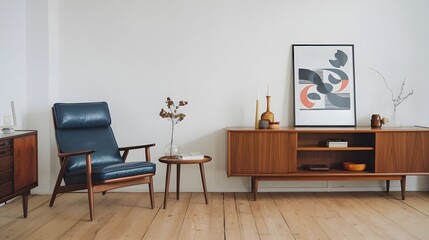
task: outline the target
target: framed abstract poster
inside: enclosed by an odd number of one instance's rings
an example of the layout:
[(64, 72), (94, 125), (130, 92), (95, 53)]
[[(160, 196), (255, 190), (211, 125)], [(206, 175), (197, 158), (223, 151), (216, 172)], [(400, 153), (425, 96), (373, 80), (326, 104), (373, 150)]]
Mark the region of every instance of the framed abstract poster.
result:
[(296, 127), (312, 126), (315, 127), (352, 127), (356, 126), (355, 87), (354, 60), (354, 45), (338, 45), (331, 44), (327, 45), (292, 45), (293, 50), (294, 110), (294, 123)]

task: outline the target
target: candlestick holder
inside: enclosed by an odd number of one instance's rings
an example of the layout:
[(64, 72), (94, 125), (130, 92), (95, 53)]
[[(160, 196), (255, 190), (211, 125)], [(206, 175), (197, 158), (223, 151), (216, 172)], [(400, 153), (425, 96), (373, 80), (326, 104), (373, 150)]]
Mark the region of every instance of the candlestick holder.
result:
[(255, 129), (258, 129), (259, 127), (259, 99), (256, 100), (256, 104), (255, 119)]

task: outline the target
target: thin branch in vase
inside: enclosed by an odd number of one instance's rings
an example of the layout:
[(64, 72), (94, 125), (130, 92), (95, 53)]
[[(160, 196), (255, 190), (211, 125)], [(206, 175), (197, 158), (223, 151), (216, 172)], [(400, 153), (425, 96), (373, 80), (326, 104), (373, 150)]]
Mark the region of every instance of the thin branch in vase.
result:
[(184, 119), (186, 115), (182, 113), (178, 113), (179, 106), (180, 107), (187, 106), (188, 102), (186, 101), (179, 101), (179, 105), (175, 105), (174, 101), (169, 97), (167, 97), (166, 103), (167, 105), (167, 109), (169, 110), (164, 110), (164, 108), (162, 108), (159, 114), (162, 118), (167, 118), (171, 123), (171, 134), (169, 152), (170, 156), (173, 156), (172, 148), (174, 140), (174, 126)]
[(399, 93), (395, 98), (393, 90), (390, 87), (385, 77), (377, 70), (371, 67), (369, 69), (377, 73), (383, 80), (387, 88), (391, 94), (391, 95), (393, 106), (394, 111), (396, 111), (398, 106), (405, 100), (409, 97), (414, 94), (414, 90), (413, 89), (404, 96), (404, 91), (407, 77), (406, 79), (406, 77), (403, 79)]

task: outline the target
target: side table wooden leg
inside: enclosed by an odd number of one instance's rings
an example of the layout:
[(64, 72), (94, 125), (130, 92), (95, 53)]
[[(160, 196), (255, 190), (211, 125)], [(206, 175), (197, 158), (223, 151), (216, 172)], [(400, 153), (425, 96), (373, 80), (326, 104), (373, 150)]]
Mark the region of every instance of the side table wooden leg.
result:
[(24, 194), (26, 195), (22, 195), (22, 199), (23, 213), (25, 219), (27, 217), (28, 209), (28, 194)]
[(406, 175), (402, 176), (401, 181), (401, 190), (402, 200), (405, 200), (406, 182), (406, 176), (404, 176)]
[(204, 167), (203, 163), (199, 163), (201, 176), (204, 193), (205, 199), (206, 204), (208, 204), (208, 200), (207, 193), (206, 183), (205, 174)]
[(165, 187), (164, 204), (164, 209), (166, 209), (168, 196), (169, 190), (170, 176), (171, 168), (171, 164), (167, 164), (166, 179)]
[(179, 200), (180, 190), (180, 180), (181, 168), (181, 164), (177, 164), (177, 170), (176, 174), (177, 172), (176, 181), (176, 199)]

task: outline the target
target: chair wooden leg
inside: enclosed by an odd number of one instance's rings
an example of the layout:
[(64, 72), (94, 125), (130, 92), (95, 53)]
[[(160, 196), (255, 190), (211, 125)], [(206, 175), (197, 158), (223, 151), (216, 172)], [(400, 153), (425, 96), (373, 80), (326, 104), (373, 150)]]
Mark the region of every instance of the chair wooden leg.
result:
[(49, 207), (52, 207), (55, 201), (57, 193), (55, 188), (52, 194), (50, 202)]
[(68, 160), (68, 158), (66, 158), (61, 161), (61, 167), (59, 172), (57, 178), (50, 202), (49, 206), (52, 207), (56, 198), (59, 189), (62, 181), (63, 175), (64, 177), (65, 170)]
[(87, 180), (88, 198), (90, 214), (90, 218), (92, 222), (95, 218), (94, 207), (94, 197), (92, 179), (92, 170), (91, 161), (91, 157), (88, 153), (88, 155), (86, 155), (86, 170), (87, 168), (86, 175)]
[(153, 181), (153, 177), (151, 175), (150, 177), (149, 188), (150, 200), (151, 204), (151, 208), (154, 209), (155, 205), (154, 198)]
[(58, 189), (59, 189), (61, 184), (62, 178), (61, 174), (59, 174), (57, 178), (57, 180), (52, 194), (49, 206), (52, 207), (55, 201), (56, 197), (58, 193)]
[(90, 218), (92, 222), (95, 218), (94, 207), (94, 196), (92, 187), (90, 188), (88, 188), (88, 199), (89, 203), (90, 217)]

